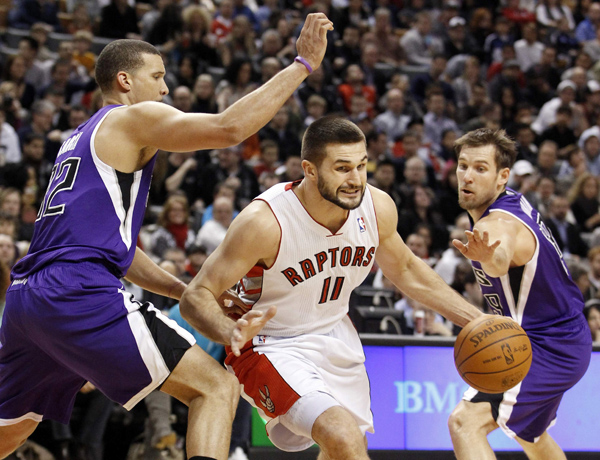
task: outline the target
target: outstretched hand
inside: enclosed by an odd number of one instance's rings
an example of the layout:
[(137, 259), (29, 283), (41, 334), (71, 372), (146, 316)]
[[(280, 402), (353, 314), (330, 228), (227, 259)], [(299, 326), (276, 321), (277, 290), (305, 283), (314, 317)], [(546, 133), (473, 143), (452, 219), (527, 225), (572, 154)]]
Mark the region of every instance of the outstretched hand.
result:
[(327, 45), (327, 40), (326, 35), (328, 30), (333, 30), (333, 24), (324, 13), (310, 13), (307, 17), (296, 44), (297, 53), (309, 63), (313, 70), (317, 69), (320, 65), (325, 53)]
[(467, 238), (467, 245), (463, 244), (460, 240), (454, 239), (452, 242), (455, 247), (466, 257), (471, 260), (485, 263), (490, 260), (491, 260), (497, 247), (501, 244), (500, 240), (495, 241), (494, 243), (490, 244), (489, 239), (489, 235), (487, 231), (480, 232), (476, 227), (471, 231), (465, 231)]
[(245, 314), (241, 318), (237, 320), (236, 324), (232, 332), (231, 340), (230, 342), (232, 351), (236, 356), (240, 356), (240, 349), (243, 345), (254, 337), (265, 326), (267, 322), (275, 316), (277, 310), (275, 306), (271, 306), (266, 312), (256, 311), (251, 311)]

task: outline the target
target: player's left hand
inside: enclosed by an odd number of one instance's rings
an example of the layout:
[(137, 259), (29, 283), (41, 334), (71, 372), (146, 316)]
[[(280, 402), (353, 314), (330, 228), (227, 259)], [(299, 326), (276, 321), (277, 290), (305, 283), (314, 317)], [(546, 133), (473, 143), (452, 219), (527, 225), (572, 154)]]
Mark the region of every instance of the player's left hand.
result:
[(456, 239), (452, 241), (453, 244), (463, 255), (471, 260), (481, 262), (483, 263), (491, 260), (497, 247), (501, 244), (500, 240), (495, 241), (494, 243), (490, 244), (489, 239), (489, 235), (487, 231), (480, 232), (476, 227), (471, 231), (465, 231), (467, 238), (467, 245)]
[(275, 306), (271, 306), (266, 312), (256, 311), (251, 311), (245, 314), (242, 318), (238, 319), (232, 333), (230, 344), (232, 351), (236, 356), (240, 356), (240, 350), (243, 345), (257, 335), (267, 322), (275, 316), (277, 310)]

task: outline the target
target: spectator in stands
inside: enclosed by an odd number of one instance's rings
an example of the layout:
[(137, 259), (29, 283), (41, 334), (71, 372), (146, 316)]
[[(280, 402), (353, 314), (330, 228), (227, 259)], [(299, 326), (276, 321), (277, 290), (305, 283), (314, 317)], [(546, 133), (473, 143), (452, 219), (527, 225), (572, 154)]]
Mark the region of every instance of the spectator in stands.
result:
[(253, 199), (258, 195), (259, 191), (258, 182), (253, 170), (241, 160), (241, 153), (237, 147), (231, 147), (224, 149), (219, 149), (217, 153), (217, 158), (218, 162), (206, 166), (201, 173), (202, 199), (206, 205), (211, 204), (213, 200), (213, 194), (216, 184), (229, 179), (236, 183), (236, 200), (241, 210)]
[(217, 85), (216, 92), (216, 98), (220, 113), (244, 96), (254, 90), (257, 86), (253, 79), (253, 74), (251, 60), (244, 58), (240, 58), (234, 60), (226, 69), (223, 80)]
[[(145, 40), (156, 46), (161, 52), (166, 53), (171, 52), (176, 46), (182, 34), (183, 24), (184, 24), (179, 6), (170, 1), (162, 1), (157, 3), (159, 13), (151, 27), (142, 28), (142, 32), (145, 36)], [(207, 30), (210, 22), (210, 16), (208, 16), (205, 25), (205, 30)]]
[(578, 145), (584, 153), (587, 170), (591, 173), (597, 176), (600, 175), (600, 128), (597, 126), (593, 126), (582, 133), (578, 141)]
[(362, 95), (366, 99), (367, 105), (367, 111), (371, 114), (376, 102), (376, 92), (375, 87), (365, 84), (365, 76), (360, 66), (356, 64), (352, 64), (346, 69), (343, 83), (338, 86), (338, 91), (342, 100), (345, 109), (348, 114), (352, 114), (351, 101), (353, 95)]
[[(567, 220), (567, 216), (570, 210), (569, 202), (566, 197), (560, 196), (553, 196), (551, 200), (548, 218), (545, 221), (546, 225), (553, 235), (558, 246), (565, 257), (569, 258), (570, 254), (585, 258), (588, 252), (588, 247), (580, 235), (581, 231), (578, 225), (572, 223)], [(597, 287), (600, 287), (600, 279), (598, 279)], [(598, 263), (600, 268), (600, 257)], [(594, 273), (592, 269), (590, 274)], [(593, 258), (589, 258), (590, 262)]]
[(214, 202), (217, 198), (224, 197), (229, 199), (233, 201), (234, 205), (233, 218), (234, 218), (239, 214), (238, 207), (236, 203), (236, 197), (237, 183), (235, 179), (228, 179), (223, 182), (216, 185), (213, 196), (213, 200), (211, 204), (206, 207), (202, 215), (202, 219), (198, 229), (207, 222), (213, 218), (213, 210)]
[(361, 50), (360, 45), (360, 31), (357, 26), (350, 24), (341, 33), (342, 37), (341, 41), (333, 44), (330, 54), (334, 72), (339, 75), (350, 65), (360, 63)]
[[(201, 67), (201, 71), (205, 71), (209, 67), (217, 67), (221, 66), (221, 58), (216, 48), (217, 45), (215, 36), (210, 32), (211, 22), (211, 17), (207, 9), (200, 5), (192, 4), (184, 8), (182, 13), (183, 27), (181, 37), (178, 41), (176, 51), (179, 55), (192, 54), (198, 61)], [(225, 0), (226, 3), (230, 0)]]
[(423, 67), (426, 71), (431, 65), (433, 56), (443, 51), (443, 44), (437, 39), (430, 34), (431, 30), (431, 19), (428, 11), (424, 10), (417, 13), (415, 22), (413, 27), (404, 34), (400, 40), (400, 43), (404, 50), (408, 64)]
[(315, 121), (323, 117), (327, 113), (328, 109), (327, 101), (322, 97), (316, 94), (313, 94), (308, 98), (306, 106), (306, 111), (307, 115), (304, 120), (304, 128), (306, 128)]
[(27, 71), (27, 66), (25, 58), (20, 55), (14, 55), (9, 57), (6, 61), (2, 78), (3, 82), (12, 82), (15, 86), (15, 90), (21, 106), (25, 109), (29, 109), (35, 100), (36, 94), (35, 86), (28, 82), (25, 78)]
[(584, 315), (588, 323), (592, 337), (592, 341), (596, 342), (600, 341), (600, 299), (591, 299), (586, 302), (584, 310)]
[(553, 140), (545, 140), (540, 144), (537, 157), (537, 162), (536, 164), (538, 172), (543, 176), (550, 177), (556, 177), (560, 169), (560, 164), (558, 161), (558, 146)]
[(130, 38), (141, 38), (136, 15), (135, 9), (130, 6), (126, 0), (111, 0), (109, 4), (102, 8), (99, 24), (98, 35), (102, 37), (119, 39)]
[(300, 100), (305, 108), (307, 104), (309, 97), (316, 94), (322, 97), (326, 100), (329, 113), (334, 113), (342, 111), (342, 106), (340, 97), (335, 86), (328, 83), (328, 78), (326, 75), (326, 65), (322, 65), (313, 71), (300, 86), (297, 93)]
[(233, 20), (231, 32), (219, 43), (217, 48), (220, 54), (222, 64), (227, 68), (235, 60), (242, 59), (249, 60), (256, 52), (255, 38), (253, 29), (249, 19), (243, 15), (238, 15)]
[(211, 33), (215, 35), (219, 45), (229, 34), (233, 27), (233, 0), (222, 0), (218, 5), (217, 11), (211, 23), (210, 29)]
[(191, 112), (202, 113), (218, 113), (218, 106), (215, 94), (215, 87), (213, 77), (209, 74), (202, 74), (197, 77), (194, 87), (193, 92), (194, 99)]
[(301, 148), (300, 142), (298, 134), (291, 129), (289, 111), (287, 107), (283, 105), (278, 111), (271, 121), (263, 128), (259, 132), (259, 137), (262, 141), (269, 139), (277, 143), (279, 151), (279, 161), (284, 162), (289, 155), (299, 155)]
[[(19, 258), (19, 257), (13, 236), (9, 234), (0, 232), (0, 265), (7, 266), (10, 270)], [(12, 219), (9, 216), (8, 219)], [(3, 218), (6, 220), (6, 217)]]
[(0, 108), (0, 166), (3, 166), (7, 163), (16, 163), (20, 162), (22, 157), (19, 137), (13, 127), (6, 122), (6, 112), (4, 108)]
[(385, 97), (386, 107), (386, 111), (376, 117), (373, 124), (375, 128), (387, 134), (388, 138), (394, 140), (400, 139), (406, 131), (408, 124), (412, 118), (408, 115), (404, 114), (405, 104), (403, 92), (397, 88), (390, 89)]
[(192, 111), (192, 109), (194, 98), (192, 93), (190, 89), (186, 86), (178, 86), (173, 92), (172, 101), (173, 99), (173, 107), (183, 112), (188, 113)]
[(583, 232), (591, 232), (600, 226), (600, 209), (598, 177), (587, 172), (579, 177), (569, 191), (568, 197), (571, 204), (571, 209), (576, 220)]
[(478, 45), (475, 53), (482, 61), (484, 57), (484, 52), (483, 52), (487, 36), (491, 33), (493, 24), (492, 20), (493, 18), (491, 11), (487, 8), (483, 7), (479, 7), (474, 10), (469, 21), (469, 31), (477, 43)]
[(420, 103), (424, 103), (429, 92), (434, 88), (440, 88), (447, 102), (452, 104), (453, 108), (455, 101), (455, 97), (454, 90), (451, 85), (444, 80), (444, 74), (447, 64), (447, 58), (442, 54), (435, 54), (431, 60), (431, 64), (427, 73), (415, 76), (411, 85), (411, 93), (414, 99)]
[(304, 177), (304, 173), (303, 169), (301, 165), (302, 161), (300, 156), (294, 155), (288, 157), (284, 164), (276, 170), (276, 175), (277, 173), (280, 182), (291, 182), (302, 179)]
[(514, 43), (514, 47), (517, 61), (518, 61), (522, 72), (526, 72), (541, 61), (542, 54), (545, 47), (538, 39), (538, 31), (535, 23), (528, 23), (522, 27), (522, 39), (518, 40)]
[(466, 33), (466, 20), (460, 16), (454, 16), (448, 21), (447, 36), (444, 41), (444, 55), (449, 59), (457, 55), (470, 54), (474, 53), (477, 49), (477, 45), (473, 37), (472, 37)]
[(577, 138), (570, 126), (572, 121), (573, 113), (571, 107), (567, 105), (563, 105), (557, 109), (555, 122), (542, 133), (540, 137), (540, 141), (549, 140), (555, 142), (560, 150), (559, 153), (559, 157), (564, 158), (565, 154), (564, 148), (573, 145), (577, 143)]
[(42, 100), (38, 100), (32, 105), (31, 110), (30, 123), (24, 125), (18, 132), (22, 149), (24, 149), (25, 138), (31, 133), (32, 133), (45, 137), (51, 130), (53, 126), (53, 118), (57, 108), (50, 102)]
[(546, 103), (541, 109), (536, 120), (532, 123), (532, 127), (536, 133), (541, 134), (556, 121), (556, 113), (559, 107), (563, 105), (570, 106), (574, 111), (575, 107), (575, 97), (576, 85), (570, 80), (564, 80), (558, 85), (557, 90), (558, 95)]
[(587, 82), (587, 88), (585, 98), (583, 104), (581, 104), (581, 109), (589, 127), (592, 126), (597, 125), (600, 120), (600, 84), (595, 80), (591, 80)]
[(589, 264), (590, 268), (588, 275), (590, 286), (590, 291), (591, 297), (598, 298), (600, 291), (600, 246), (596, 246), (591, 248), (587, 254), (587, 260)]
[(508, 0), (505, 7), (502, 10), (502, 15), (512, 23), (518, 25), (524, 25), (530, 23), (535, 23), (536, 19), (536, 15), (532, 12), (526, 9), (521, 7), (520, 0)]
[(58, 3), (54, 1), (34, 0), (22, 0), (16, 3), (17, 8), (10, 17), (10, 26), (22, 29), (28, 29), (33, 25), (37, 23), (44, 23), (49, 25), (58, 30), (59, 26), (58, 16)]
[(259, 181), (263, 173), (274, 173), (277, 168), (280, 165), (279, 160), (279, 143), (272, 139), (265, 139), (260, 144), (260, 158), (258, 162), (254, 167), (254, 172)]
[(536, 18), (539, 23), (545, 27), (552, 29), (558, 27), (558, 21), (563, 18), (567, 20), (569, 29), (574, 31), (575, 27), (575, 22), (571, 11), (569, 7), (565, 5), (562, 5), (560, 0), (540, 0), (540, 2), (536, 8)]
[(431, 92), (427, 98), (427, 112), (423, 118), (424, 122), (425, 141), (430, 143), (434, 151), (439, 152), (442, 138), (442, 133), (447, 130), (453, 130), (459, 135), (460, 131), (455, 121), (446, 115), (446, 100), (444, 94), (440, 92)]
[(206, 260), (208, 256), (204, 247), (195, 244), (191, 244), (188, 248), (186, 252), (187, 257), (186, 262), (185, 272), (185, 276), (191, 279), (195, 277), (200, 270)]
[(453, 229), (449, 236), (448, 247), (442, 254), (439, 260), (433, 270), (450, 286), (454, 280), (454, 274), (457, 266), (464, 260), (461, 253), (452, 243), (453, 239), (457, 239), (465, 244), (467, 243), (467, 239), (463, 230), (459, 229)]
[(220, 197), (215, 199), (213, 206), (213, 218), (207, 222), (201, 227), (195, 240), (195, 244), (205, 247), (209, 256), (214, 251), (223, 240), (228, 229), (233, 219), (233, 201), (225, 197)]
[(507, 19), (502, 16), (496, 17), (494, 32), (487, 36), (484, 46), (484, 50), (487, 63), (502, 62), (504, 59), (502, 55), (502, 51), (505, 46), (512, 46), (515, 40), (510, 30), (510, 24)]
[(577, 25), (575, 32), (576, 39), (581, 43), (594, 40), (596, 39), (596, 32), (600, 25), (600, 4), (596, 2), (592, 2), (589, 7), (585, 19)]
[(264, 57), (260, 63), (260, 85), (264, 84), (267, 82), (280, 71), (281, 71), (282, 67), (281, 61), (275, 57)]
[(429, 225), (432, 231), (431, 237), (432, 241), (431, 246), (432, 251), (443, 250), (447, 247), (448, 235), (443, 219), (434, 200), (435, 196), (432, 190), (426, 187), (417, 184), (413, 189), (413, 193), (407, 198), (407, 207), (401, 211), (398, 221), (398, 231), (405, 240), (410, 234), (415, 232), (418, 224), (425, 224)]
[(174, 194), (167, 199), (159, 216), (157, 229), (152, 233), (150, 243), (149, 251), (153, 256), (159, 260), (164, 259), (165, 251), (169, 248), (179, 247), (182, 251), (194, 241), (194, 234), (189, 225), (190, 211), (187, 199), (184, 194)]
[(367, 40), (375, 45), (380, 55), (381, 62), (395, 66), (405, 63), (406, 59), (404, 52), (400, 45), (397, 35), (394, 32), (392, 25), (392, 19), (390, 9), (383, 7), (378, 7), (374, 13), (374, 21), (369, 33), (364, 35), (363, 40)]

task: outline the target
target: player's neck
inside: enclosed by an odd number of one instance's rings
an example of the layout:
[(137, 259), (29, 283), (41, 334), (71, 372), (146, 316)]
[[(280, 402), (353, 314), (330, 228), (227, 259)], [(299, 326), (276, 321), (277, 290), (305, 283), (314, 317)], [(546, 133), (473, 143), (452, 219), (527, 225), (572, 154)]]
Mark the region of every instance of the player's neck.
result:
[(323, 198), (316, 188), (311, 187), (304, 179), (294, 190), (296, 195), (308, 213), (316, 222), (325, 227), (335, 234), (340, 229), (347, 219), (349, 211), (338, 206)]

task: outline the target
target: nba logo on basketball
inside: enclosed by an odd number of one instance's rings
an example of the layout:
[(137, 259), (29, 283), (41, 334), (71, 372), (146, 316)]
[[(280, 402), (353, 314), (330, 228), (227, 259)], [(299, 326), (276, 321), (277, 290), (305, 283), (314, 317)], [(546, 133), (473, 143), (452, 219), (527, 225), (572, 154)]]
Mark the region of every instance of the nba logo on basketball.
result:
[(364, 221), (363, 217), (359, 217), (357, 220), (361, 234), (362, 233), (366, 231), (366, 225)]

